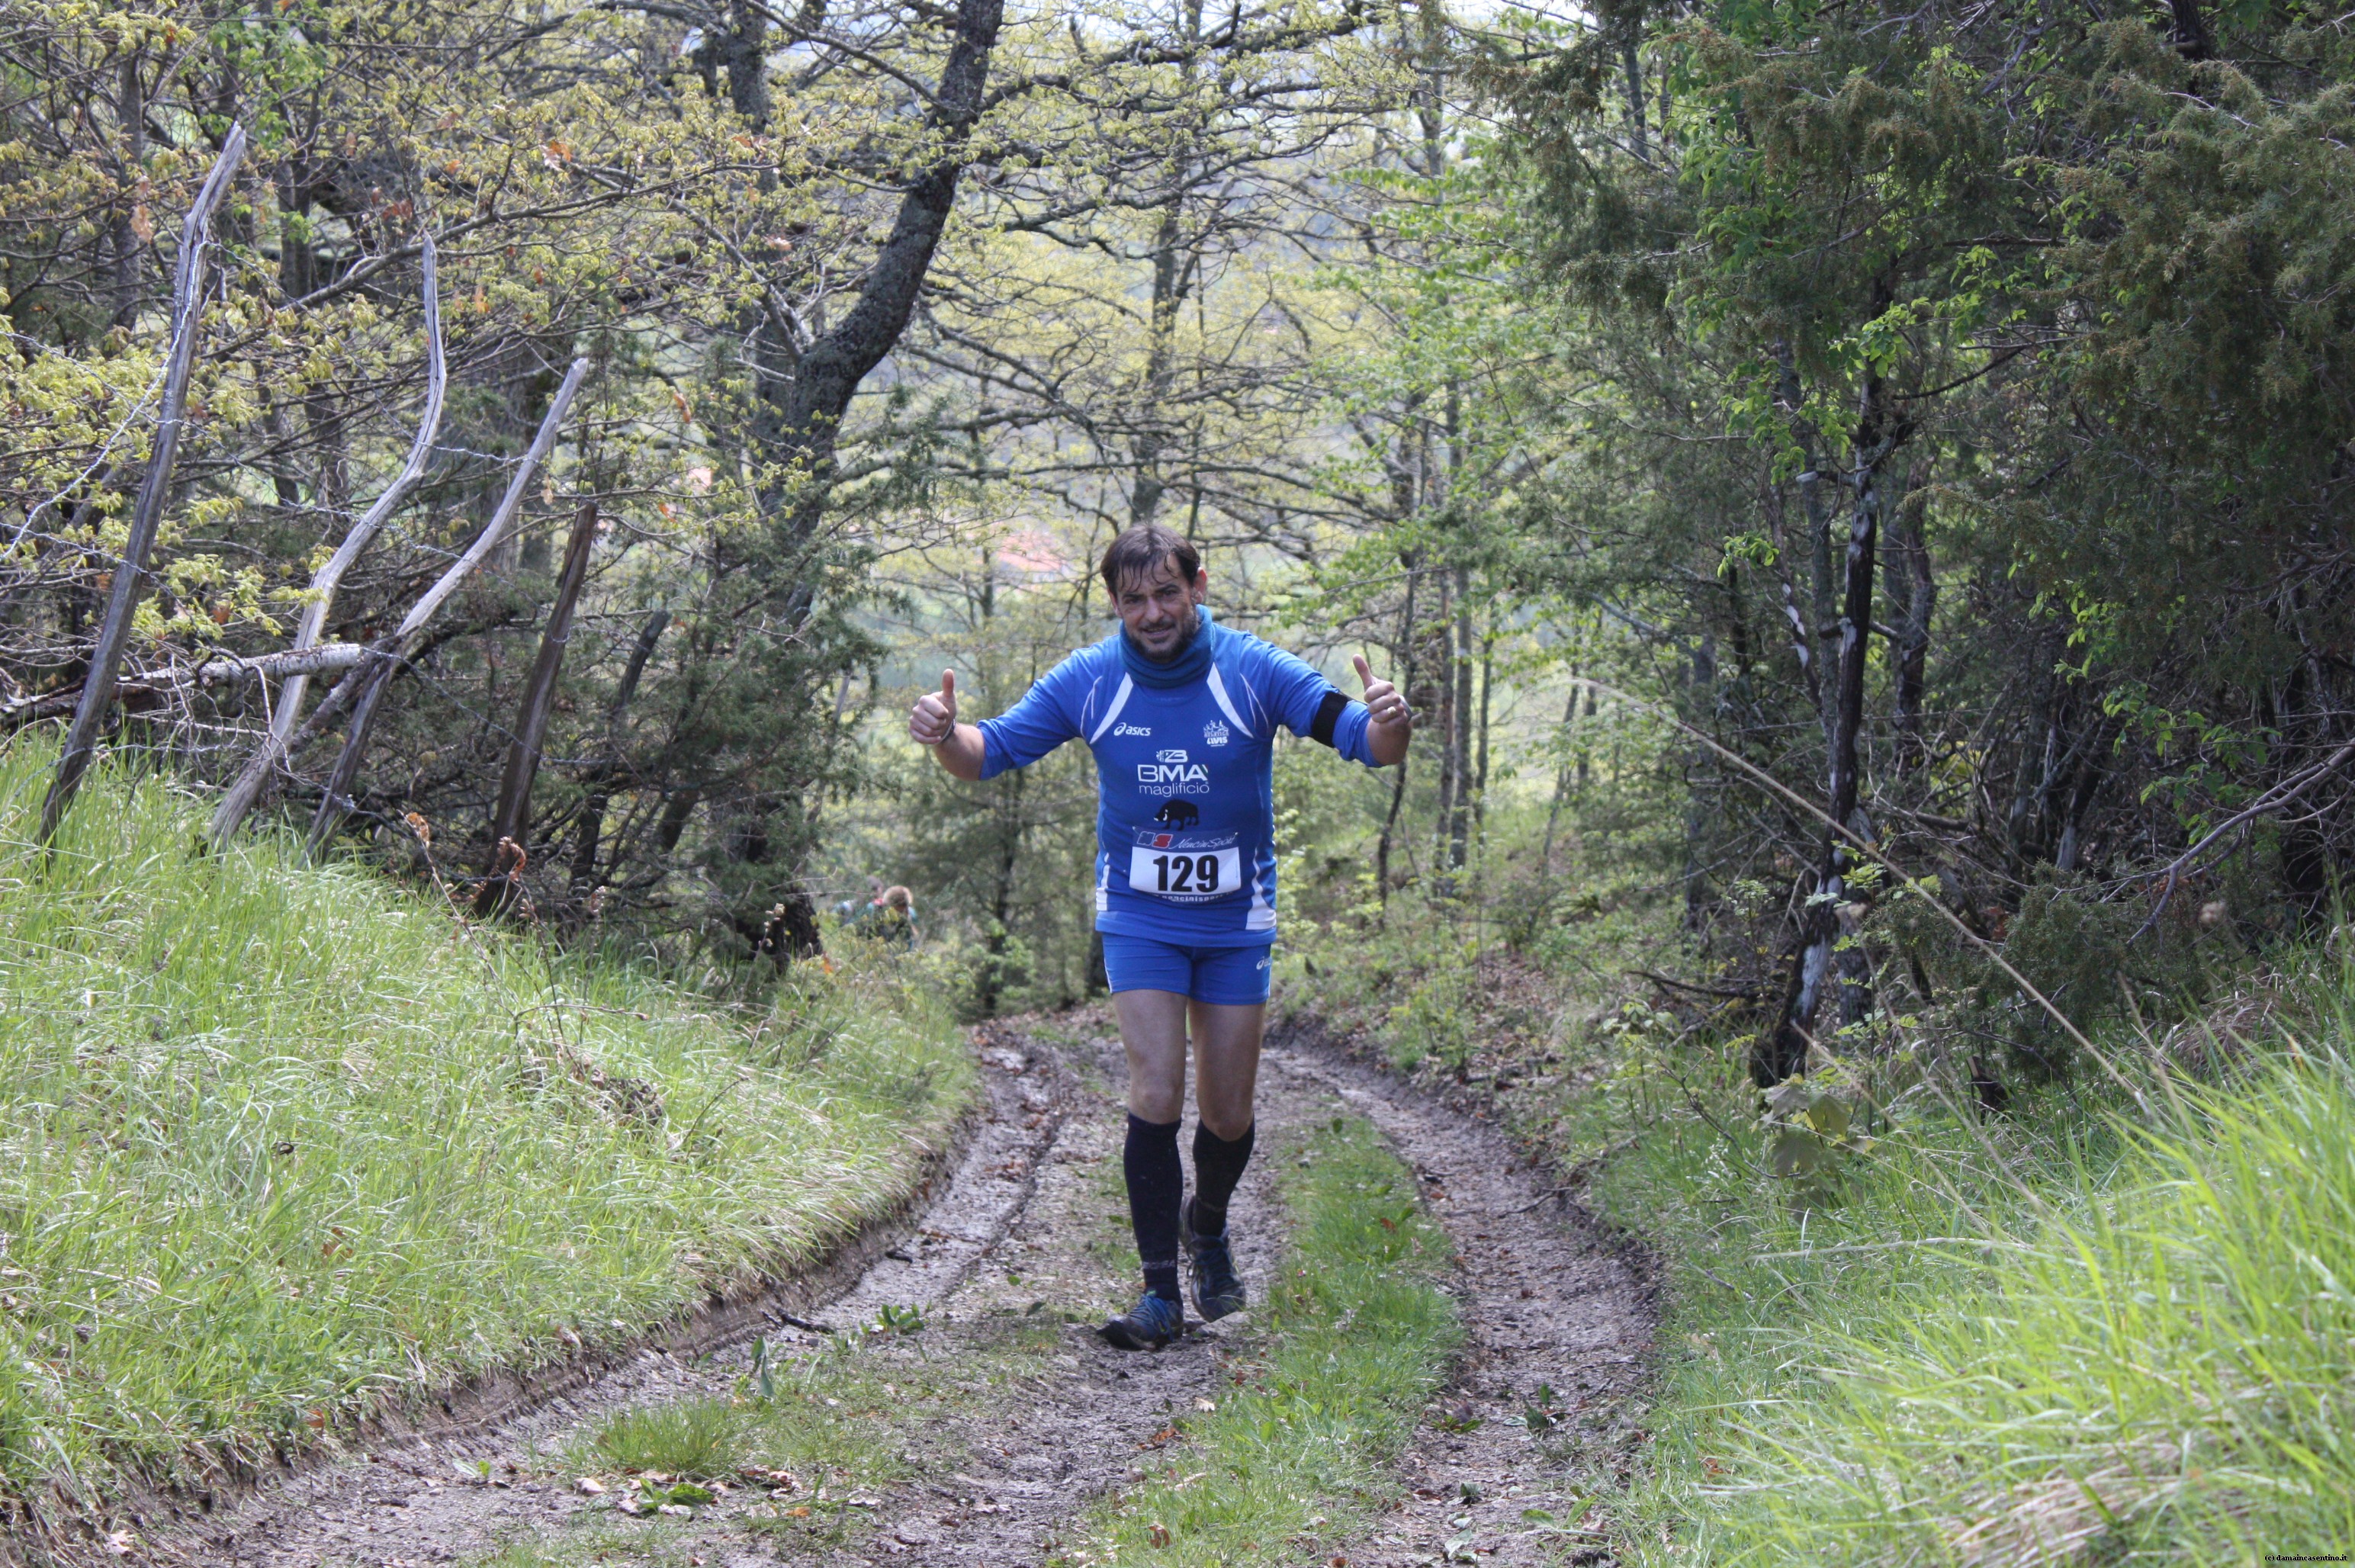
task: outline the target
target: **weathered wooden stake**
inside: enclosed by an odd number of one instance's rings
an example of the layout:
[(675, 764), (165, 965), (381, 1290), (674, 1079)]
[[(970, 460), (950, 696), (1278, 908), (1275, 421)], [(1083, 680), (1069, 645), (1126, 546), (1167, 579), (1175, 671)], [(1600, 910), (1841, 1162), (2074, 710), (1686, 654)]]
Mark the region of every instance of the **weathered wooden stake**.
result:
[(189, 209), (183, 229), (172, 304), (172, 336), (150, 465), (134, 506), (122, 560), (114, 571), (107, 613), (91, 657), (82, 694), (42, 809), (37, 841), (48, 846), (94, 754), (99, 731), (113, 702), (120, 660), (134, 617), (146, 563), (169, 491), (171, 475), (185, 421), (186, 391), (202, 325), (202, 303), (212, 216), (228, 191), (247, 144), (242, 126), (232, 125), (213, 167)]

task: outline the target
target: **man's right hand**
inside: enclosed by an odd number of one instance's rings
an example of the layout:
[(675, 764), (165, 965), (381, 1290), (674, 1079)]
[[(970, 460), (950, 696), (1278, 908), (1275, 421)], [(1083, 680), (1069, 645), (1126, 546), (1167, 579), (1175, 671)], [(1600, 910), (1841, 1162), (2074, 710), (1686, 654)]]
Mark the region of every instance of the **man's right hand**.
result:
[(936, 693), (928, 693), (914, 705), (909, 721), (909, 734), (918, 744), (935, 748), (952, 738), (955, 731), (957, 710), (953, 671), (943, 671), (941, 689)]

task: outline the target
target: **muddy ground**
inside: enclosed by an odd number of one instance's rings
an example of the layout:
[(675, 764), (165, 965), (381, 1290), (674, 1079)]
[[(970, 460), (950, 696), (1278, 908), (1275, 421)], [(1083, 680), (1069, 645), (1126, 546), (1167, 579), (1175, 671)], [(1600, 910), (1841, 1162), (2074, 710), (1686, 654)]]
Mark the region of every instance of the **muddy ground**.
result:
[[(696, 1359), (648, 1350), (598, 1380), (469, 1436), (401, 1439), (347, 1464), (318, 1468), (195, 1530), (141, 1542), (133, 1560), (274, 1568), (398, 1568), (442, 1563), (664, 1564), (704, 1568), (779, 1563), (1028, 1566), (1054, 1553), (1077, 1512), (1178, 1442), (1172, 1423), (1220, 1386), (1222, 1353), (1249, 1344), (1255, 1315), (1245, 1311), (1153, 1356), (1111, 1350), (1092, 1327), (1135, 1291), (1119, 1171), (1121, 1056), (1106, 1011), (981, 1036), (987, 1112), (941, 1195), (848, 1288), (811, 1310), (748, 1318), (735, 1342)], [(1475, 1109), (1445, 1106), (1348, 1060), (1306, 1030), (1272, 1037), (1261, 1086), (1262, 1148), (1232, 1211), (1240, 1264), (1258, 1293), (1284, 1245), (1273, 1185), (1289, 1134), (1340, 1113), (1369, 1117), (1410, 1165), (1461, 1259), (1452, 1283), (1467, 1330), (1451, 1389), (1427, 1411), (1400, 1464), (1400, 1494), (1369, 1535), (1337, 1554), (1362, 1565), (1605, 1563), (1595, 1499), (1618, 1486), (1641, 1435), (1629, 1412), (1653, 1321), (1646, 1292), (1626, 1259)], [(679, 1503), (595, 1445), (619, 1413), (697, 1408), (744, 1393), (763, 1375), (817, 1418), (805, 1447)]]

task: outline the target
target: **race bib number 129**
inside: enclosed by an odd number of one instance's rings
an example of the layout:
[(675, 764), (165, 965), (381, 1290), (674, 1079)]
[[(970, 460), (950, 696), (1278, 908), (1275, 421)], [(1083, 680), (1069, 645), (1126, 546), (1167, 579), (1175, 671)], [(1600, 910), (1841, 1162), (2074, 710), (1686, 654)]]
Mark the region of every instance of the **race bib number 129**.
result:
[(1160, 849), (1135, 847), (1128, 875), (1132, 891), (1164, 897), (1214, 897), (1236, 891), (1241, 882), (1239, 848), (1233, 847), (1201, 850)]

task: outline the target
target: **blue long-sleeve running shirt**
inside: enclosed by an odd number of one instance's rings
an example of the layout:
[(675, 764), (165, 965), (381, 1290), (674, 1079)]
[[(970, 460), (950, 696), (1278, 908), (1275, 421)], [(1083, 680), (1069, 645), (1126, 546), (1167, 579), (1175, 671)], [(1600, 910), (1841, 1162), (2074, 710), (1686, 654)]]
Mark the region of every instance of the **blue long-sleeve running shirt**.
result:
[(1369, 713), (1303, 660), (1252, 635), (1220, 626), (1205, 613), (1196, 642), (1211, 639), (1203, 674), (1176, 688), (1156, 688), (1134, 677), (1121, 631), (1069, 656), (1047, 674), (1007, 713), (978, 725), (985, 738), (983, 778), (1034, 763), (1070, 739), (1085, 741), (1098, 763), (1100, 802), (1095, 897), (1096, 930), (1197, 945), (1256, 945), (1273, 942), (1277, 923), (1272, 762), (1274, 726), (1327, 742), (1344, 757), (1376, 767), (1367, 742)]

